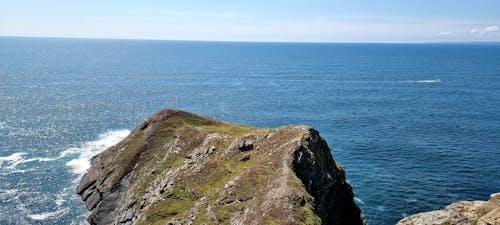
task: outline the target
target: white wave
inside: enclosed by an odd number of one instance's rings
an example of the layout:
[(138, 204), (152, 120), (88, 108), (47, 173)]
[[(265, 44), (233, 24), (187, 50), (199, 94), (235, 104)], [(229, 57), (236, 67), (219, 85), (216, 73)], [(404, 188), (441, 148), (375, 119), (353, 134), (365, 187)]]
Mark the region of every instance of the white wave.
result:
[(17, 198), (19, 190), (20, 189), (6, 189), (4, 190), (0, 190), (0, 202), (7, 202), (12, 200), (13, 199)]
[(359, 198), (355, 197), (354, 198), (355, 202), (360, 203), (358, 204), (363, 204), (363, 205), (366, 203)]
[(59, 217), (67, 213), (68, 209), (62, 209), (60, 210), (55, 211), (51, 212), (48, 212), (36, 214), (30, 214), (26, 216), (34, 220), (43, 220), (54, 217)]
[(0, 157), (0, 162), (5, 161), (15, 162), (16, 161), (22, 160), (23, 156), (23, 155), (27, 154), (24, 152), (16, 152), (18, 153), (14, 153), (8, 156), (6, 156)]
[(21, 164), (27, 163), (35, 161), (50, 161), (58, 159), (59, 158), (38, 158), (24, 159), (27, 154), (26, 152), (17, 152), (8, 156), (0, 157), (0, 175), (6, 175), (16, 173), (23, 173), (33, 171), (37, 169), (35, 168), (26, 169), (28, 168), (21, 169), (18, 169), (17, 166)]
[(59, 196), (66, 196), (64, 195), (58, 195), (55, 201), (55, 204), (59, 207), (64, 204), (65, 201), (66, 203), (66, 199), (65, 199)]
[(84, 221), (73, 221), (68, 225), (89, 225), (88, 222)]
[(69, 154), (67, 153), (69, 152), (63, 152), (59, 154), (59, 156), (51, 158), (47, 157), (42, 157), (30, 158), (26, 159), (27, 152), (18, 152), (4, 157), (0, 157), (0, 165), (7, 164), (8, 164), (7, 168), (11, 169), (15, 169), (17, 165), (36, 161), (43, 162), (54, 161), (62, 158)]
[(24, 152), (17, 152), (7, 156), (0, 157), (0, 168), (5, 168), (13, 170), (18, 164), (22, 163), (24, 159), (24, 155), (28, 154)]
[(78, 158), (71, 160), (66, 163), (72, 173), (81, 175), (85, 173), (90, 166), (90, 160), (93, 156), (114, 145), (130, 134), (130, 130), (114, 130), (106, 132), (100, 135), (97, 140), (86, 142), (77, 147), (72, 147), (60, 153), (55, 157), (44, 157), (26, 158), (27, 152), (17, 152), (7, 156), (0, 156), (0, 174), (11, 173), (25, 172), (28, 170), (20, 170), (16, 168), (18, 165), (33, 162), (47, 162), (61, 159), (69, 155), (78, 154)]
[(411, 83), (439, 83), (442, 81), (439, 79), (433, 79), (435, 80), (429, 79), (431, 80), (410, 80), (400, 81), (398, 82)]
[(0, 130), (9, 128), (6, 122), (0, 122)]
[(54, 202), (58, 207), (62, 206), (66, 201), (67, 196), (66, 191), (67, 193), (67, 188), (64, 188), (62, 191), (56, 194)]
[(21, 164), (22, 163), (27, 163), (36, 161), (43, 162), (54, 161), (59, 159), (65, 156), (66, 155), (59, 155), (58, 157), (52, 158), (47, 158), (43, 157), (37, 158), (33, 158), (22, 160)]
[[(70, 186), (65, 188), (56, 194), (55, 193), (55, 198), (54, 202), (57, 206), (58, 208), (62, 206), (65, 202), (70, 201), (70, 202), (72, 201), (71, 199), (77, 196), (74, 195), (74, 188), (76, 187), (72, 186), (75, 184), (73, 184)], [(54, 199), (53, 197), (52, 199)]]
[(66, 166), (69, 167), (70, 171), (75, 174), (82, 175), (85, 173), (90, 166), (90, 159), (95, 155), (118, 143), (130, 134), (130, 130), (123, 129), (125, 130), (119, 130), (109, 131), (101, 134), (97, 140), (83, 143), (81, 146), (67, 149), (61, 154), (79, 154), (79, 157), (70, 161), (66, 163)]
[[(26, 170), (16, 170), (18, 165), (37, 161), (39, 162), (43, 162), (54, 161), (60, 159), (64, 157), (69, 154), (64, 152), (62, 153), (57, 157), (50, 158), (46, 157), (45, 157), (30, 158), (26, 159), (27, 152), (18, 152), (4, 157), (0, 157), (0, 165), (5, 168), (9, 169), (10, 169), (10, 173), (19, 172), (26, 172)], [(5, 167), (4, 166), (5, 163)]]
[(417, 199), (413, 198), (408, 198), (404, 200), (408, 203), (412, 203), (417, 202)]

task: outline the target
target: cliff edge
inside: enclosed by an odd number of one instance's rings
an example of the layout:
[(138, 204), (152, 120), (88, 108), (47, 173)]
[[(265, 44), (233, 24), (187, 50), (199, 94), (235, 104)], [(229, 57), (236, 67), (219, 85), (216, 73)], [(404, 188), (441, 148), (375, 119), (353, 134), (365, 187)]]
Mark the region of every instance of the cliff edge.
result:
[(491, 198), (487, 201), (462, 201), (454, 203), (441, 210), (419, 213), (405, 218), (399, 221), (396, 225), (500, 225), (500, 193), (491, 194)]
[(325, 140), (313, 128), (305, 126), (286, 126), (274, 129), (253, 127), (227, 123), (176, 110), (168, 109), (160, 111), (136, 128), (129, 136), (119, 143), (94, 157), (91, 161), (91, 167), (80, 182), (77, 192), (81, 197), (90, 213), (88, 220), (91, 225), (124, 224), (305, 224), (359, 225), (365, 224), (363, 214), (353, 201), (354, 196), (350, 185), (346, 182), (344, 169), (333, 160), (331, 152)]

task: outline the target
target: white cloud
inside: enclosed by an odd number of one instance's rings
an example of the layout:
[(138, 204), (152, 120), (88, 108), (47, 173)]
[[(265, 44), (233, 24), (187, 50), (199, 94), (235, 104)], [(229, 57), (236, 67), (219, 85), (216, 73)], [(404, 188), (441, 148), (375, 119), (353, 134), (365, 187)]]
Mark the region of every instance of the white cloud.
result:
[(486, 26), (488, 27), (484, 27), (474, 28), (470, 30), (470, 33), (476, 35), (486, 35), (497, 32), (499, 30), (498, 26)]
[(499, 30), (498, 26), (488, 26), (490, 27), (486, 27), (485, 30), (487, 32), (495, 32)]
[(443, 36), (441, 37), (449, 36), (453, 33), (451, 32), (442, 32), (438, 33), (438, 36)]

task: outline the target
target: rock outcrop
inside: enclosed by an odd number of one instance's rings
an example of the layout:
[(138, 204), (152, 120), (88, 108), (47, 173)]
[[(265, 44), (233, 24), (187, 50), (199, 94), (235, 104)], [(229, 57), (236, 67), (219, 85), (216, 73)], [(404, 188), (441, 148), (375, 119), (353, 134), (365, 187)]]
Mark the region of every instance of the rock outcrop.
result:
[(345, 179), (345, 173), (342, 167), (333, 160), (331, 152), (325, 140), (313, 128), (305, 126), (287, 126), (273, 129), (269, 128), (259, 128), (227, 123), (176, 110), (167, 109), (159, 112), (136, 128), (129, 136), (119, 143), (94, 157), (91, 162), (91, 167), (81, 181), (77, 190), (90, 213), (88, 220), (91, 225), (125, 224), (307, 224), (360, 225), (365, 223), (363, 214), (353, 201), (354, 196), (350, 185)]
[(399, 221), (396, 225), (500, 225), (500, 193), (491, 194), (491, 198), (487, 201), (462, 201), (454, 203), (441, 210), (419, 213), (405, 218)]

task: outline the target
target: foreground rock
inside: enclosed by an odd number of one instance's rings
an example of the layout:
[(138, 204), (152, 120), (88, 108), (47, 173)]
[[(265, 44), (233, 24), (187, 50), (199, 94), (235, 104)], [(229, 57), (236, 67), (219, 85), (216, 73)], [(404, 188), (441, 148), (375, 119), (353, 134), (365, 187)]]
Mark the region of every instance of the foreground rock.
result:
[(77, 191), (91, 213), (88, 218), (90, 224), (300, 224), (336, 224), (353, 225), (364, 224), (364, 217), (361, 211), (354, 203), (352, 189), (345, 179), (345, 174), (341, 166), (334, 161), (327, 143), (316, 130), (306, 126), (287, 126), (275, 129), (259, 128), (226, 123), (175, 110), (163, 110), (153, 116), (137, 128), (124, 140), (93, 158), (91, 167), (78, 186)]
[(487, 201), (463, 201), (451, 204), (444, 209), (416, 214), (405, 218), (399, 221), (396, 225), (500, 225), (500, 193), (491, 194), (491, 199)]

